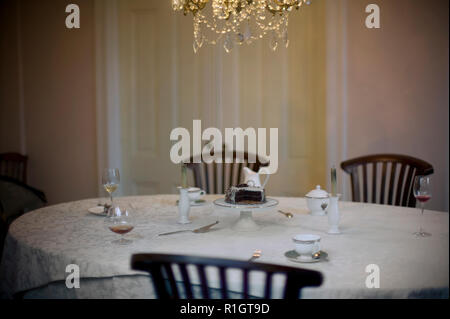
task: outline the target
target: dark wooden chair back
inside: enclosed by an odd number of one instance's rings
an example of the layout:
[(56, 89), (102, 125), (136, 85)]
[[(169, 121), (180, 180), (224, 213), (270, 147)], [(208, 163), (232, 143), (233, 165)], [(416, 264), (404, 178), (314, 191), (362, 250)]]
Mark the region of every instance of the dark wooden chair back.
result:
[(320, 286), (323, 280), (321, 273), (316, 271), (276, 265), (224, 259), (190, 256), (163, 254), (136, 254), (132, 256), (131, 263), (131, 269), (145, 271), (150, 273), (157, 295), (159, 299), (181, 299), (182, 294), (177, 284), (172, 266), (177, 265), (181, 274), (183, 291), (184, 290), (186, 299), (195, 299), (192, 282), (187, 269), (187, 265), (193, 265), (196, 269), (200, 283), (201, 298), (206, 299), (211, 299), (205, 268), (210, 266), (217, 267), (220, 281), (220, 294), (222, 299), (229, 299), (229, 293), (226, 276), (226, 269), (238, 269), (242, 271), (242, 293), (243, 299), (249, 299), (249, 276), (252, 271), (263, 271), (266, 275), (264, 290), (264, 299), (270, 299), (272, 290), (272, 280), (274, 274), (282, 274), (286, 276), (286, 282), (283, 295), (283, 299), (298, 299), (302, 288)]
[[(259, 171), (260, 167), (264, 167), (269, 165), (269, 161), (263, 161), (256, 155), (250, 154), (246, 152), (239, 152), (233, 151), (232, 156), (232, 163), (224, 163), (227, 155), (225, 148), (217, 153), (222, 157), (222, 163), (206, 163), (202, 161), (201, 163), (193, 163), (194, 157), (189, 158), (189, 163), (184, 164), (193, 172), (195, 187), (198, 187), (202, 189), (208, 194), (224, 194), (229, 187), (237, 185), (243, 182), (242, 178), (244, 176), (242, 172), (243, 167), (247, 167), (255, 171)], [(243, 163), (239, 163), (237, 159), (242, 159)], [(249, 163), (249, 161), (254, 162), (255, 163)]]
[(2, 153), (0, 156), (0, 176), (5, 176), (13, 178), (26, 184), (27, 174), (27, 160), (28, 160), (27, 156), (22, 155), (18, 153)]
[(393, 154), (378, 154), (376, 155), (364, 156), (342, 162), (341, 167), (346, 173), (350, 174), (351, 181), (352, 197), (353, 201), (360, 202), (366, 202), (408, 207), (415, 207), (416, 201), (413, 192), (414, 177), (420, 175), (429, 175), (433, 173), (433, 166), (422, 160), (409, 156)]

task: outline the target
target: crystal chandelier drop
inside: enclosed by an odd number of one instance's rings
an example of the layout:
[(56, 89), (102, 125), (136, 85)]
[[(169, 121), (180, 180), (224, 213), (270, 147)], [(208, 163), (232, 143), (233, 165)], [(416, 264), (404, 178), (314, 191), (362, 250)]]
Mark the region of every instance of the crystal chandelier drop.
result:
[(173, 9), (177, 11), (183, 11), (185, 15), (192, 13), (194, 22), (194, 36), (193, 47), (195, 54), (205, 43), (216, 44), (222, 41), (224, 49), (228, 53), (232, 50), (235, 44), (240, 45), (244, 43), (250, 44), (257, 39), (261, 39), (267, 35), (270, 37), (269, 46), (274, 52), (280, 43), (288, 47), (289, 43), (288, 34), (288, 23), (289, 13), (295, 8), (297, 10), (305, 4), (309, 5), (312, 0), (172, 0)]

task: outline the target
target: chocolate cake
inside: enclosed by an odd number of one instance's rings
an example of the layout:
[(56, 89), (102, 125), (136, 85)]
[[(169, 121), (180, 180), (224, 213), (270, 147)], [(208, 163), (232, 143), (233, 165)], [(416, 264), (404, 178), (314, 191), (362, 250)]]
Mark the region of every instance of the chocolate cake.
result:
[(267, 202), (266, 201), (264, 188), (250, 186), (246, 184), (240, 184), (242, 185), (233, 186), (228, 189), (225, 194), (225, 202), (233, 204), (259, 204)]

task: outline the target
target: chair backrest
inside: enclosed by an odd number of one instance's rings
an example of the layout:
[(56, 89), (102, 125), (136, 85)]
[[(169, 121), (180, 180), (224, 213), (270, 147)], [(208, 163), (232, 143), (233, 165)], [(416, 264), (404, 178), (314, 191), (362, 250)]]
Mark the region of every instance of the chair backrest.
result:
[(18, 180), (26, 184), (27, 172), (27, 156), (22, 155), (18, 153), (2, 153), (0, 156), (0, 176), (7, 176)]
[[(194, 159), (193, 155), (189, 160), (189, 163), (184, 164), (193, 172), (195, 187), (198, 187), (202, 189), (208, 194), (224, 194), (228, 188), (242, 183), (243, 174), (242, 170), (245, 166), (256, 172), (259, 171), (260, 167), (265, 167), (269, 165), (269, 161), (263, 161), (256, 155), (245, 152), (239, 152), (233, 151), (229, 161), (233, 163), (225, 163), (227, 154), (224, 147), (223, 151), (217, 151), (217, 156), (221, 156), (222, 160), (222, 163), (213, 162), (208, 164), (202, 161), (201, 163), (194, 163)], [(238, 159), (242, 159), (242, 163), (238, 163)], [(211, 154), (213, 154), (213, 150), (211, 150)]]
[(181, 296), (173, 270), (171, 265), (177, 265), (180, 271), (186, 299), (195, 299), (192, 287), (192, 280), (187, 269), (187, 265), (193, 265), (196, 269), (200, 283), (201, 293), (201, 298), (207, 299), (211, 298), (209, 290), (210, 287), (206, 273), (205, 268), (210, 266), (218, 268), (220, 283), (220, 293), (222, 299), (229, 299), (229, 293), (226, 272), (227, 269), (238, 269), (242, 271), (242, 294), (244, 299), (249, 299), (249, 276), (252, 271), (263, 271), (266, 275), (264, 290), (264, 299), (271, 299), (273, 274), (282, 274), (286, 276), (286, 281), (283, 294), (283, 299), (298, 299), (302, 288), (320, 286), (323, 280), (321, 273), (316, 271), (276, 265), (250, 262), (227, 259), (222, 259), (192, 256), (161, 254), (136, 254), (132, 256), (131, 263), (132, 269), (149, 272), (152, 278), (153, 284), (159, 299), (180, 299)]
[(352, 200), (358, 202), (366, 202), (408, 207), (415, 207), (416, 201), (413, 192), (414, 177), (420, 175), (429, 175), (433, 173), (433, 166), (422, 160), (409, 156), (393, 154), (377, 154), (350, 159), (341, 163), (341, 168), (350, 175), (351, 180)]

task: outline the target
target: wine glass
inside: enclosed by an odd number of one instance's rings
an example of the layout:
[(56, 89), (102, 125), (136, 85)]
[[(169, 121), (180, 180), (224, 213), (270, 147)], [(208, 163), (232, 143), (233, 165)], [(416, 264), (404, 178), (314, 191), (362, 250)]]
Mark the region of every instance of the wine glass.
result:
[(120, 183), (120, 178), (119, 169), (115, 168), (105, 168), (102, 177), (102, 183), (106, 191), (109, 193), (111, 201), (111, 208), (113, 205), (113, 198), (112, 194), (116, 191)]
[(132, 240), (126, 239), (124, 237), (125, 234), (128, 233), (134, 229), (134, 223), (132, 219), (128, 210), (118, 207), (112, 207), (109, 215), (106, 219), (106, 223), (109, 230), (122, 236), (121, 238), (112, 242), (112, 243), (122, 245), (127, 245), (133, 242)]
[[(421, 219), (423, 219), (425, 204), (431, 197), (431, 188), (430, 186), (431, 182), (430, 177), (426, 176), (416, 176), (414, 182), (413, 189), (415, 198), (420, 202), (421, 210)], [(413, 234), (417, 237), (428, 237), (432, 234), (425, 232), (422, 228), (422, 220), (418, 231)]]

